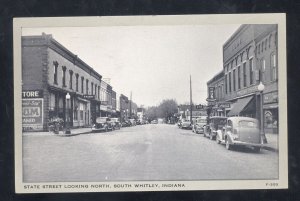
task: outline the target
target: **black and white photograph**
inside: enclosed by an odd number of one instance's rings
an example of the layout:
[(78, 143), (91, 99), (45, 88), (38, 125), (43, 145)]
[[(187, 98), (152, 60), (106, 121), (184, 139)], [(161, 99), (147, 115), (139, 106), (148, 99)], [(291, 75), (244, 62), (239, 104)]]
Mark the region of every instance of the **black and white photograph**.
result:
[(247, 189), (280, 189), (288, 187), (287, 148), (287, 120), (285, 14), (234, 14), (229, 15), (136, 16), (114, 17), (15, 18), (14, 23), (15, 145), (15, 176), (17, 193), (143, 191)]

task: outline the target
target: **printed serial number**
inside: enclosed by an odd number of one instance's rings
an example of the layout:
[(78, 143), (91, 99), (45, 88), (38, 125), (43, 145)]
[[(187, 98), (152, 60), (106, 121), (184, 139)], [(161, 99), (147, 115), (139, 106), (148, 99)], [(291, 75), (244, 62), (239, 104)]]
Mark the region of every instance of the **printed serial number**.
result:
[(273, 186), (272, 187), (280, 185), (277, 183), (266, 183), (266, 186), (271, 186), (269, 187)]

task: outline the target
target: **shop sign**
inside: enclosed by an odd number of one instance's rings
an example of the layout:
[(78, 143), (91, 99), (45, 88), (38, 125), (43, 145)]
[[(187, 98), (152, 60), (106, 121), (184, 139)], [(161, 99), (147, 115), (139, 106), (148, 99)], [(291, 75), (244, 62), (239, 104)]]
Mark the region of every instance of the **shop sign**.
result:
[(100, 104), (103, 105), (108, 105), (108, 101), (100, 101)]
[(264, 103), (268, 104), (269, 103), (274, 103), (278, 102), (278, 92), (271, 92), (273, 93), (264, 94), (263, 97)]
[(95, 99), (95, 95), (90, 95), (86, 94), (88, 95), (84, 95), (82, 96), (86, 99)]
[(230, 103), (219, 103), (218, 106), (220, 108), (230, 108), (231, 107)]
[(237, 91), (237, 96), (239, 96), (237, 97), (242, 96), (253, 93), (257, 91), (258, 91), (257, 86), (258, 85), (256, 85), (239, 91)]
[(208, 94), (208, 98), (206, 99), (208, 102), (212, 102), (216, 100), (215, 97), (215, 87), (208, 87), (209, 93)]
[(43, 128), (43, 99), (33, 99), (29, 98), (31, 99), (23, 99), (22, 102), (22, 122), (23, 130), (42, 130)]
[(43, 98), (43, 91), (41, 90), (26, 90), (22, 91), (22, 98), (28, 99), (29, 98)]
[(107, 111), (107, 106), (103, 105), (100, 105), (100, 110), (105, 111)]

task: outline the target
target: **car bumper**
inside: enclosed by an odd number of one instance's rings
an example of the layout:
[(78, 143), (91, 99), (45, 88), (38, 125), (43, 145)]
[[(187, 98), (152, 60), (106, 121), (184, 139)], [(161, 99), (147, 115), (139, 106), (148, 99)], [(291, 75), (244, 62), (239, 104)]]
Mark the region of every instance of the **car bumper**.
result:
[(232, 141), (232, 144), (236, 145), (251, 146), (259, 147), (263, 147), (265, 145), (258, 143), (260, 144), (256, 143), (252, 143), (239, 141)]
[(92, 128), (92, 131), (105, 131), (105, 128)]

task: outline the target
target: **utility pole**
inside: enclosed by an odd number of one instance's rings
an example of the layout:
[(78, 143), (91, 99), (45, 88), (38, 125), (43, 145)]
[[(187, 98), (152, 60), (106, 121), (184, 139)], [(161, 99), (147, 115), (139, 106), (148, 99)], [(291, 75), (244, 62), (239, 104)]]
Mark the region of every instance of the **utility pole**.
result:
[(129, 115), (131, 119), (132, 111), (132, 90), (130, 93), (130, 114)]
[(191, 104), (193, 104), (192, 101), (192, 87), (191, 74), (190, 76), (190, 122), (192, 122), (192, 109), (193, 105)]

